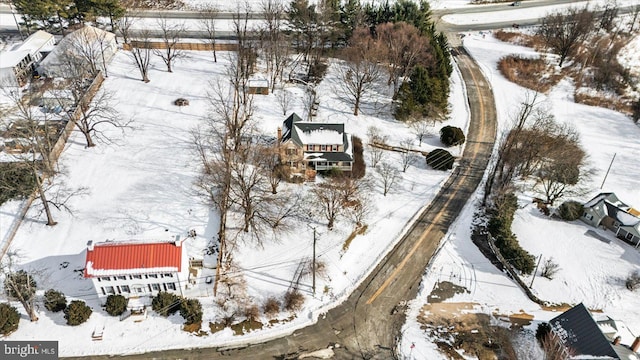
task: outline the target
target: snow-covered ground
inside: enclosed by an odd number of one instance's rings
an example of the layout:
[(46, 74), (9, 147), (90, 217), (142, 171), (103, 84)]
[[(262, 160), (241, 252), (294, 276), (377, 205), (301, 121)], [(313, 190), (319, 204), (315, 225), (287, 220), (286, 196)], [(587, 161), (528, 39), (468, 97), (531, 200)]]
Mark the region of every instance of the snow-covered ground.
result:
[[(631, 270), (640, 269), (640, 253), (631, 246), (615, 238), (611, 232), (596, 231), (611, 241), (607, 243), (584, 234), (589, 230), (597, 230), (579, 221), (567, 223), (543, 215), (530, 203), (531, 197), (522, 196), (520, 200), (521, 209), (516, 212), (513, 229), (523, 247), (535, 256), (542, 255), (543, 259), (553, 257), (561, 269), (553, 281), (537, 276), (532, 289), (542, 299), (552, 302), (573, 304), (584, 302), (589, 308), (598, 309), (617, 321), (623, 344), (631, 344), (640, 331), (640, 297), (625, 288), (624, 280)], [(445, 280), (467, 288), (469, 292), (456, 295), (445, 302), (475, 304), (473, 311), (506, 314), (525, 312), (535, 317), (530, 329), (535, 330), (536, 323), (554, 318), (558, 313), (544, 311), (536, 304), (530, 301), (515, 283), (489, 263), (470, 240), (470, 225), (480, 200), (477, 195), (467, 206), (447, 235), (443, 244), (431, 267), (425, 273), (419, 295), (411, 304), (407, 313), (408, 322), (403, 329), (403, 339), (399, 347), (406, 359), (441, 359), (445, 358), (425, 335), (416, 319), (436, 283)], [(573, 103), (573, 88), (571, 83), (563, 81), (543, 97), (543, 106), (548, 107), (559, 121), (572, 124), (580, 133), (582, 145), (589, 155), (589, 165), (595, 172), (588, 186), (592, 192), (575, 200), (584, 201), (601, 191), (614, 191), (624, 202), (640, 207), (640, 129), (628, 117), (610, 110)], [(504, 130), (510, 122), (510, 115), (518, 109), (520, 103), (527, 95), (527, 90), (508, 81), (498, 72), (496, 64), (501, 57), (513, 53), (532, 55), (531, 49), (500, 42), (486, 33), (472, 33), (464, 39), (464, 45), (478, 62), (492, 84), (498, 112), (499, 129)], [(640, 68), (640, 63), (636, 52), (624, 56), (631, 68)], [(604, 187), (599, 189), (614, 152), (617, 155)], [(524, 281), (528, 283), (533, 279), (525, 277)]]
[[(40, 305), (39, 322), (21, 321), (19, 330), (7, 338), (15, 340), (60, 340), (60, 355), (119, 354), (169, 348), (210, 346), (285, 333), (311, 322), (318, 314), (348, 295), (361, 279), (401, 236), (408, 221), (431, 200), (449, 173), (430, 170), (421, 158), (404, 173), (401, 181), (385, 198), (377, 184), (371, 194), (376, 209), (366, 221), (369, 226), (367, 233), (354, 239), (345, 253), (341, 248), (355, 225), (346, 218), (339, 219), (333, 231), (327, 231), (321, 219), (316, 224), (319, 234), (317, 250), (318, 260), (325, 264), (327, 276), (319, 279), (315, 299), (310, 294), (310, 278), (304, 278), (301, 285), (308, 300), (297, 318), (241, 338), (234, 336), (229, 329), (208, 336), (198, 337), (182, 331), (180, 315), (164, 318), (153, 314), (144, 322), (122, 321), (107, 315), (101, 308), (91, 282), (81, 277), (87, 241), (143, 239), (161, 239), (195, 230), (198, 236), (185, 244), (191, 257), (201, 258), (204, 247), (217, 231), (217, 216), (196, 192), (193, 184), (198, 166), (198, 159), (192, 147), (191, 130), (203, 123), (209, 109), (207, 94), (213, 80), (222, 79), (229, 53), (218, 53), (219, 63), (213, 64), (210, 52), (188, 52), (189, 58), (175, 64), (174, 73), (167, 73), (159, 59), (154, 59), (148, 85), (142, 82), (126, 53), (120, 51), (112, 62), (104, 88), (115, 92), (117, 107), (123, 117), (132, 119), (132, 128), (124, 131), (103, 128), (114, 143), (102, 143), (94, 148), (86, 149), (81, 134), (74, 133), (60, 159), (60, 164), (67, 174), (64, 181), (74, 187), (86, 187), (90, 194), (71, 200), (72, 214), (56, 211), (54, 215), (59, 224), (54, 227), (45, 227), (36, 201), (13, 241), (12, 250), (19, 250), (21, 266), (42, 271), (37, 280), (41, 290), (52, 288), (62, 291), (70, 299), (83, 299), (95, 310), (88, 322), (76, 327), (67, 326), (61, 314), (51, 314)], [(247, 298), (260, 307), (268, 296), (283, 297), (300, 261), (312, 257), (313, 230), (304, 223), (297, 223), (291, 232), (279, 236), (277, 241), (268, 237), (263, 246), (241, 242), (233, 256), (247, 283)], [(340, 63), (332, 62), (325, 80), (316, 88), (321, 103), (316, 121), (345, 123), (345, 130), (367, 141), (367, 128), (376, 125), (394, 146), (411, 137), (416, 148), (427, 150), (440, 146), (437, 133), (439, 125), (420, 147), (416, 137), (407, 126), (392, 119), (386, 86), (378, 87), (379, 95), (364, 102), (360, 116), (353, 116), (351, 107), (338, 92), (335, 68)], [(273, 137), (284, 119), (273, 94), (255, 97), (255, 118), (262, 132)], [(220, 320), (220, 313), (211, 295), (211, 285), (201, 284), (185, 294), (200, 299), (204, 308), (203, 330), (208, 330), (207, 323)], [(451, 101), (453, 110), (449, 124), (466, 128), (468, 116), (459, 76), (453, 76)], [(10, 202), (0, 207), (1, 239), (13, 218), (18, 202)], [(299, 85), (289, 85), (288, 89), (294, 96), (292, 110), (302, 115), (304, 89)], [(285, 184), (281, 191), (304, 192), (314, 185)], [(91, 341), (91, 332), (105, 326), (103, 341)], [(190, 106), (175, 107), (172, 102), (179, 97), (188, 98)], [(375, 182), (378, 178), (374, 169), (367, 169), (367, 177)], [(399, 162), (399, 155), (389, 153), (386, 159), (393, 163)], [(450, 150), (457, 156), (462, 149), (457, 147)]]

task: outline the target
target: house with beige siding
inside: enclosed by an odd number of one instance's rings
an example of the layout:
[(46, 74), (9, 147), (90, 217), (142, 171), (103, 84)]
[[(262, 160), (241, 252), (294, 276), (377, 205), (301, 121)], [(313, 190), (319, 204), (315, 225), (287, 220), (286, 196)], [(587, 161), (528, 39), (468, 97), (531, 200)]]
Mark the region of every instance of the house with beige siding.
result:
[(351, 172), (353, 163), (353, 149), (351, 135), (345, 132), (344, 124), (338, 123), (304, 122), (295, 112), (285, 120), (282, 127), (278, 129), (279, 150), (281, 163), (287, 165), (293, 175), (304, 176), (308, 181), (315, 177), (316, 172), (335, 169), (346, 172)]

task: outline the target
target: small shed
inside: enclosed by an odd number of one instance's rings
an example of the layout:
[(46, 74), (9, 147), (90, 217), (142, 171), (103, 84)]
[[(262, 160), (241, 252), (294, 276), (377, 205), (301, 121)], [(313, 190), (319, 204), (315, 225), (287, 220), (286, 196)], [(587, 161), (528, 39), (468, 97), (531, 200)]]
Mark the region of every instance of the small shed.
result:
[(249, 94), (266, 95), (270, 94), (269, 93), (269, 84), (267, 80), (262, 78), (253, 78), (255, 79), (250, 79), (248, 82), (248, 90)]

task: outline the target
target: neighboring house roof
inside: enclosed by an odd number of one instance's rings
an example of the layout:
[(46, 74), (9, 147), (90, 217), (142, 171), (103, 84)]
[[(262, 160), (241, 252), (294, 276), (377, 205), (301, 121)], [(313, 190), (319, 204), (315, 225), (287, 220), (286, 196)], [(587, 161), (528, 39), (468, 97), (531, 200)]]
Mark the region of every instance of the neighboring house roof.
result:
[(13, 51), (2, 52), (0, 56), (0, 68), (12, 68), (21, 62), (22, 60), (30, 55), (30, 52), (27, 50), (17, 50)]
[(619, 359), (618, 355), (600, 329), (585, 306), (581, 303), (552, 319), (549, 323), (553, 331), (563, 344), (569, 349), (573, 351), (575, 355), (584, 355), (594, 357), (608, 357), (614, 359)]
[[(623, 226), (635, 229), (634, 233), (638, 233), (640, 230), (640, 217), (637, 216), (637, 211), (621, 201), (617, 197), (614, 193), (601, 193), (583, 205), (585, 208), (589, 208), (601, 217), (608, 216), (616, 220)], [(640, 234), (636, 234), (636, 236), (640, 236)]]
[(344, 152), (320, 152), (316, 151), (309, 153), (305, 153), (305, 159), (316, 161), (352, 161), (352, 147), (350, 138), (344, 130), (344, 124), (335, 123), (305, 122), (296, 114), (294, 113), (286, 119), (283, 124), (282, 135), (282, 142), (291, 141), (301, 146), (309, 144), (320, 145), (330, 145), (343, 144), (344, 148)]
[[(115, 42), (115, 34), (87, 25), (81, 28), (65, 36), (51, 52), (51, 53), (40, 62), (40, 66), (44, 68), (58, 66), (62, 63), (63, 57), (67, 54), (74, 54), (78, 55), (78, 46), (87, 54), (92, 54), (97, 57), (101, 51), (108, 52), (109, 44)], [(105, 55), (109, 57), (111, 53)]]
[(182, 264), (182, 245), (179, 241), (175, 242), (131, 242), (104, 242), (93, 245), (89, 244), (87, 251), (85, 270), (84, 277), (91, 277), (130, 274), (139, 274), (157, 272), (180, 272)]
[(32, 53), (37, 52), (42, 50), (44, 46), (54, 41), (54, 36), (51, 34), (41, 30), (38, 30), (27, 38), (23, 43), (16, 47), (16, 50), (26, 50)]

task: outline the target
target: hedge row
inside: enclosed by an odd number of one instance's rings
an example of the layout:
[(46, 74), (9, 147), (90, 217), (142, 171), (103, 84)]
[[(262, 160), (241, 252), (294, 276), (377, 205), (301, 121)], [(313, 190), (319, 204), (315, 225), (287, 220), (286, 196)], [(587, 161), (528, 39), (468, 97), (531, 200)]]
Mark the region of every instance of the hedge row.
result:
[(488, 225), (488, 232), (495, 238), (497, 247), (499, 248), (502, 255), (514, 268), (525, 274), (529, 274), (533, 271), (535, 264), (535, 257), (522, 248), (518, 242), (516, 235), (511, 230), (514, 215), (517, 208), (517, 199), (513, 192), (500, 197), (496, 202), (496, 206), (491, 215)]

